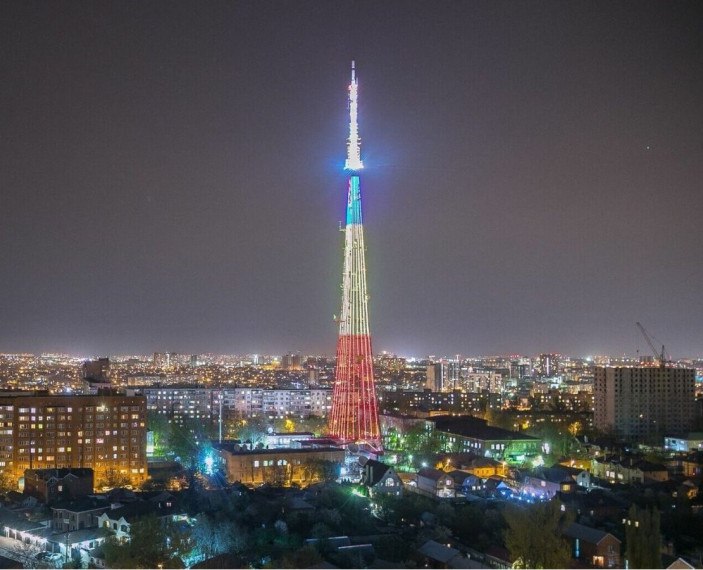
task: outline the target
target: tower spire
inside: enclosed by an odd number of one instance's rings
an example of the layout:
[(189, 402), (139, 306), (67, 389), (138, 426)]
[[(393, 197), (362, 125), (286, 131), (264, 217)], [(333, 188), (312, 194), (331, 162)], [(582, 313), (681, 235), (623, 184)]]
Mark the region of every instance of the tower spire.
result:
[(349, 137), (347, 143), (347, 157), (345, 163), (345, 170), (350, 170), (354, 171), (363, 169), (363, 163), (360, 156), (360, 140), (358, 132), (358, 124), (357, 120), (358, 108), (358, 85), (355, 72), (355, 61), (351, 62), (351, 81), (349, 87), (349, 104), (350, 120)]

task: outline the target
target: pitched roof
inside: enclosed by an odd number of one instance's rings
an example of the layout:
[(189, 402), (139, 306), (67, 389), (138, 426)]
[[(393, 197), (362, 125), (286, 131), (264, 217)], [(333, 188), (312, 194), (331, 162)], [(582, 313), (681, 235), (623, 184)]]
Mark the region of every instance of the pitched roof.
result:
[(448, 475), (443, 471), (432, 468), (423, 468), (418, 471), (417, 475), (423, 477), (431, 479), (438, 481)]
[(442, 563), (446, 564), (461, 553), (457, 549), (451, 548), (432, 540), (427, 540), (418, 550), (418, 552), (427, 557)]
[(369, 459), (364, 466), (364, 474), (363, 483), (370, 487), (375, 485), (382, 480), (385, 475), (390, 468), (389, 466), (377, 460)]
[(577, 538), (582, 541), (592, 544), (597, 544), (609, 535), (619, 541), (618, 539), (611, 534), (604, 531), (576, 523), (572, 523), (569, 527), (566, 528), (563, 534), (566, 536), (573, 538)]
[(70, 475), (80, 478), (85, 477), (93, 477), (93, 468), (48, 468), (46, 469), (29, 469), (25, 470), (25, 477), (32, 475), (36, 476), (39, 479), (46, 481), (52, 478), (61, 479)]
[(103, 509), (109, 509), (110, 505), (105, 498), (101, 498), (88, 496), (89, 497), (84, 497), (71, 501), (61, 501), (52, 506), (52, 510), (66, 510), (72, 512), (82, 512)]
[(134, 519), (152, 514), (158, 517), (162, 517), (175, 514), (179, 514), (183, 511), (175, 501), (169, 503), (163, 502), (157, 503), (149, 501), (140, 501), (121, 506), (117, 508), (107, 510), (106, 513), (110, 520), (116, 521), (123, 517), (126, 521), (131, 523)]

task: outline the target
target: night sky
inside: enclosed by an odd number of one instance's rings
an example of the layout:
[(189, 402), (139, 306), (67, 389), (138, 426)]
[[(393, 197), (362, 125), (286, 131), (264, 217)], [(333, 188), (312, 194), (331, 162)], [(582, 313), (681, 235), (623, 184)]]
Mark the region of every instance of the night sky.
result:
[(346, 88), (352, 58), (359, 74), (365, 220), (373, 349), (419, 356), (554, 352), (578, 355), (650, 353), (634, 323), (640, 320), (675, 357), (703, 355), (703, 5), (699, 2), (564, 2), (262, 1), (217, 2), (1, 2), (0, 11), (0, 351), (64, 351), (85, 355), (154, 351), (244, 353), (333, 353), (337, 335), (333, 315), (339, 313), (343, 241), (337, 226), (345, 207)]

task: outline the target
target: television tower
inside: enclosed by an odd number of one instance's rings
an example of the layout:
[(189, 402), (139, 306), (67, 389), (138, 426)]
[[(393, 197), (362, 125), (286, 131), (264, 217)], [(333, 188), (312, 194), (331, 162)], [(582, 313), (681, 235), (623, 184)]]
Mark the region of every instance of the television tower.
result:
[(357, 119), (358, 107), (358, 88), (354, 62), (352, 62), (349, 96), (350, 124), (345, 169), (348, 173), (348, 192), (346, 214), (342, 302), (337, 349), (336, 371), (329, 427), (330, 435), (345, 442), (366, 444), (381, 452), (381, 440), (374, 380), (372, 350), (368, 319), (368, 300), (366, 274), (364, 237), (361, 206), (360, 173), (364, 166), (361, 158)]

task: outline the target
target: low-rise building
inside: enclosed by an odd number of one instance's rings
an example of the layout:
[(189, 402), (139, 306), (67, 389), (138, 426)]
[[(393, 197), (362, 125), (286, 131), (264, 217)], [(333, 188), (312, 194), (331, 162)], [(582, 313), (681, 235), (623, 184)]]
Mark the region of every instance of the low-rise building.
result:
[(569, 539), (573, 558), (589, 565), (600, 568), (613, 568), (620, 567), (621, 549), (621, 541), (610, 533), (573, 522), (563, 533), (565, 537)]
[(424, 468), (417, 472), (416, 483), (417, 492), (429, 496), (443, 498), (450, 498), (455, 496), (454, 481), (451, 476), (443, 471), (431, 468)]
[(612, 483), (633, 484), (645, 484), (665, 481), (669, 479), (669, 475), (665, 466), (657, 464), (635, 457), (606, 456), (601, 458), (594, 458), (592, 461), (592, 470), (594, 476), (608, 481)]
[(486, 421), (472, 416), (437, 416), (426, 420), (432, 424), (435, 431), (442, 439), (445, 449), (463, 452), (472, 452), (478, 455), (499, 460), (514, 461), (523, 461), (527, 458), (537, 456), (541, 450), (541, 442), (538, 438), (488, 425)]
[(666, 450), (678, 452), (703, 451), (703, 432), (691, 432), (686, 435), (676, 436), (666, 436), (664, 439), (664, 446)]
[(35, 497), (46, 504), (52, 503), (58, 500), (74, 499), (86, 496), (94, 492), (94, 474), (92, 468), (64, 468), (62, 469), (29, 469), (25, 470), (24, 494)]
[(130, 532), (131, 526), (135, 521), (144, 516), (153, 515), (160, 519), (169, 520), (174, 522), (186, 518), (186, 514), (171, 497), (159, 502), (149, 501), (140, 501), (125, 505), (116, 505), (101, 514), (97, 519), (97, 527), (110, 531), (120, 541), (130, 541)]
[(262, 449), (251, 449), (246, 446), (233, 443), (221, 443), (213, 446), (220, 458), (229, 482), (239, 482), (246, 485), (258, 485), (266, 483), (288, 485), (295, 483), (305, 485), (325, 479), (338, 477), (340, 468), (345, 458), (345, 450), (334, 447), (288, 448)]
[(485, 487), (481, 478), (476, 475), (464, 470), (453, 470), (446, 473), (454, 480), (455, 492), (467, 494), (468, 493), (475, 493), (483, 491)]
[(57, 532), (69, 532), (97, 526), (97, 519), (102, 513), (111, 508), (111, 505), (105, 499), (86, 497), (73, 501), (59, 502), (51, 507), (52, 515), (51, 528)]
[(362, 469), (361, 484), (367, 488), (371, 497), (378, 493), (386, 495), (402, 496), (403, 492), (403, 483), (393, 468), (381, 462), (369, 459), (364, 465)]

